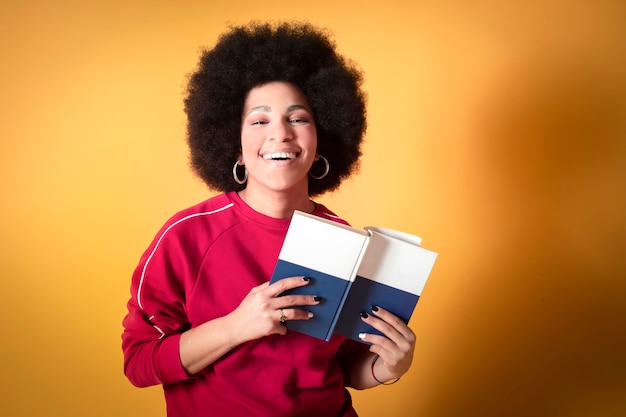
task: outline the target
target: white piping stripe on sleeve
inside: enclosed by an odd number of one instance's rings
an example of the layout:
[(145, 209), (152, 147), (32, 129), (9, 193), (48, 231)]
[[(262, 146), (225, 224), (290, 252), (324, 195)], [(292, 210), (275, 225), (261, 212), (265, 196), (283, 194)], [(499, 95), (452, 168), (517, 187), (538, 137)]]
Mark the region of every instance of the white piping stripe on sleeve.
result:
[(138, 305), (142, 310), (144, 309), (141, 300), (141, 294), (145, 276), (148, 265), (155, 253), (165, 235), (175, 226), (189, 219), (201, 216), (209, 215), (217, 213), (227, 209), (233, 206), (235, 204), (231, 203), (230, 204), (215, 210), (208, 212), (195, 213), (180, 219), (175, 222), (168, 227), (166, 229), (159, 238), (156, 244), (145, 263), (142, 272), (138, 288), (137, 297)]
[(160, 333), (159, 340), (165, 337), (165, 334), (157, 325), (153, 325), (154, 328)]

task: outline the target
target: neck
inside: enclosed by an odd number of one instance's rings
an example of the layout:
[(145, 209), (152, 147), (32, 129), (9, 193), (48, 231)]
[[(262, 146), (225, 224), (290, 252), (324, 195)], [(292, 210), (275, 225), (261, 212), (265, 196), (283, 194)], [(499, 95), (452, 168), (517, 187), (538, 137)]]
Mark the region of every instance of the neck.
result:
[(315, 204), (309, 197), (307, 192), (301, 193), (270, 192), (266, 191), (262, 193), (257, 193), (247, 188), (238, 193), (243, 201), (256, 211), (267, 216), (280, 219), (291, 219), (295, 210), (311, 213), (315, 209)]

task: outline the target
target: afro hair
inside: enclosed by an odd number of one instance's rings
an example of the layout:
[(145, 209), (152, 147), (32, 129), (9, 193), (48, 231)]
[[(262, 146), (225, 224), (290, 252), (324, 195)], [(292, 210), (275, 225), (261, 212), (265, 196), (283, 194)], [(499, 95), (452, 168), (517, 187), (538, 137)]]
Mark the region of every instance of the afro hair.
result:
[[(363, 76), (353, 62), (338, 54), (334, 42), (326, 31), (306, 23), (284, 22), (275, 24), (265, 23), (251, 23), (245, 26), (235, 26), (221, 36), (213, 49), (203, 49), (198, 67), (190, 76), (184, 103), (187, 117), (187, 138), (192, 169), (211, 189), (222, 191), (238, 191), (246, 187), (233, 181), (232, 169), (241, 151), (241, 119), (245, 99), (252, 88), (274, 81), (288, 82), (302, 90), (313, 109), (318, 136), (318, 152), (330, 162), (330, 173), (321, 180), (309, 179), (309, 195), (314, 196), (336, 189), (343, 180), (358, 170), (362, 142), (366, 128), (366, 97), (362, 88)], [(314, 166), (314, 171), (323, 171), (323, 167)]]

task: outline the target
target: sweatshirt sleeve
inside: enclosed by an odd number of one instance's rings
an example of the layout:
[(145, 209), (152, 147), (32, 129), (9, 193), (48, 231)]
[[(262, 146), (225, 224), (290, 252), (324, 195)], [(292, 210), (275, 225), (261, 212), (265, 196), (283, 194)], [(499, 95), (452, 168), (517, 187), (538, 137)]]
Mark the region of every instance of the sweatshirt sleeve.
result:
[(164, 226), (142, 257), (132, 276), (131, 297), (128, 303), (128, 312), (123, 321), (122, 348), (124, 356), (124, 372), (133, 385), (143, 387), (160, 384), (167, 384), (191, 378), (184, 369), (180, 361), (179, 344), (181, 334), (190, 328), (185, 312), (185, 288), (191, 288), (197, 275), (197, 266), (200, 262), (197, 248), (190, 237), (181, 232), (175, 222)]
[(350, 339), (346, 339), (337, 352), (337, 359), (342, 370), (342, 371), (346, 385), (352, 387), (351, 377), (355, 366), (363, 356), (370, 353), (369, 349), (369, 345), (355, 341)]

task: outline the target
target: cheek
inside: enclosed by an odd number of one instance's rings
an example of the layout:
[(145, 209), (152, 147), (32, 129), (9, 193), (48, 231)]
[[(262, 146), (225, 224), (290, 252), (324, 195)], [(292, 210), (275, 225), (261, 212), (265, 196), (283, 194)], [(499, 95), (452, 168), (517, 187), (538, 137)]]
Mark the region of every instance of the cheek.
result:
[(306, 138), (308, 148), (311, 149), (317, 150), (318, 142), (317, 137), (317, 133), (315, 128), (313, 128), (309, 133), (308, 131), (307, 140)]
[(243, 154), (256, 153), (260, 145), (260, 141), (258, 139), (258, 135), (256, 135), (252, 132), (247, 132), (244, 130), (241, 135), (241, 142), (240, 144)]

